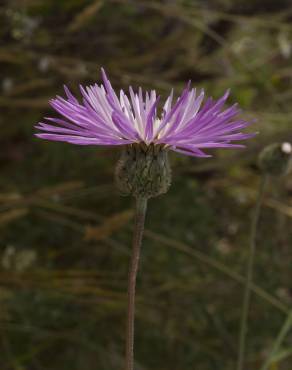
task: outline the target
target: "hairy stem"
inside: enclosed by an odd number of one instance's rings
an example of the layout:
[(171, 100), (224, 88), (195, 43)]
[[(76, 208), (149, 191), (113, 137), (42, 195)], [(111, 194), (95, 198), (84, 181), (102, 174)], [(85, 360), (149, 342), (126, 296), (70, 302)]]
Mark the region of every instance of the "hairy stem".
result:
[(136, 204), (135, 225), (134, 231), (132, 253), (128, 277), (128, 302), (127, 317), (126, 340), (126, 359), (125, 370), (134, 370), (134, 329), (135, 307), (135, 300), (136, 280), (139, 262), (140, 250), (141, 244), (144, 228), (145, 218), (147, 207), (147, 198), (139, 198), (139, 196), (136, 200)]
[(241, 321), (239, 337), (239, 353), (238, 357), (237, 370), (243, 370), (246, 342), (246, 338), (248, 326), (248, 317), (250, 302), (253, 274), (254, 263), (256, 244), (256, 240), (257, 230), (260, 213), (263, 197), (264, 191), (267, 181), (267, 175), (263, 174), (261, 178), (258, 193), (254, 212), (251, 224), (250, 234), (249, 251), (248, 261), (247, 266), (246, 281), (243, 301)]

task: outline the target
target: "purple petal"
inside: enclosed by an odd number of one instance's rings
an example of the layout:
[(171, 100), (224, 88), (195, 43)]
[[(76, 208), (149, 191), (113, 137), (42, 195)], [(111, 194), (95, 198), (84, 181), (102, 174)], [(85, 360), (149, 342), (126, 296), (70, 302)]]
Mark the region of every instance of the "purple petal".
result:
[(160, 98), (159, 95), (156, 100), (152, 105), (148, 113), (146, 122), (145, 135), (147, 140), (152, 140), (153, 138), (153, 124), (155, 119), (157, 106), (159, 102)]
[(64, 86), (66, 98), (58, 96), (50, 101), (52, 108), (62, 117), (45, 117), (46, 122), (41, 122), (35, 127), (42, 132), (35, 136), (48, 140), (63, 141), (79, 145), (126, 145), (130, 143), (165, 144), (175, 151), (188, 155), (200, 157), (209, 156), (199, 148), (240, 148), (244, 145), (232, 143), (238, 141), (247, 140), (255, 136), (255, 133), (240, 132), (254, 121), (247, 122), (237, 117), (240, 112), (236, 104), (223, 109), (230, 91), (217, 100), (208, 97), (202, 106), (203, 90), (198, 96), (196, 89), (190, 89), (190, 81), (172, 107), (173, 89), (165, 102), (160, 116), (157, 115), (159, 98), (154, 90), (144, 93), (140, 87), (136, 94), (130, 86), (128, 97), (122, 89), (118, 98), (104, 70), (101, 69), (103, 84), (99, 85), (95, 84), (87, 87), (80, 86), (81, 102), (72, 94), (68, 87)]

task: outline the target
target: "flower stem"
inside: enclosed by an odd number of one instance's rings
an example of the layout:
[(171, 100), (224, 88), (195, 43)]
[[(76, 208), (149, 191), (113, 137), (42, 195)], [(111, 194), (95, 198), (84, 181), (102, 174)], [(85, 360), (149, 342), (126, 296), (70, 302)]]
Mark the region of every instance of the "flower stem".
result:
[(243, 301), (241, 321), (239, 339), (239, 353), (238, 357), (237, 370), (243, 370), (246, 342), (246, 337), (248, 326), (248, 317), (250, 302), (253, 274), (254, 263), (256, 244), (256, 237), (258, 224), (264, 191), (267, 181), (267, 174), (262, 174), (259, 187), (255, 208), (251, 224), (250, 235), (250, 242), (249, 253), (247, 267), (246, 281)]
[(147, 207), (147, 198), (136, 197), (136, 203), (135, 226), (134, 231), (132, 253), (128, 277), (128, 301), (127, 318), (126, 341), (126, 359), (125, 370), (134, 370), (134, 329), (135, 307), (135, 298), (136, 280), (139, 262), (140, 250), (141, 244), (144, 228), (145, 219)]

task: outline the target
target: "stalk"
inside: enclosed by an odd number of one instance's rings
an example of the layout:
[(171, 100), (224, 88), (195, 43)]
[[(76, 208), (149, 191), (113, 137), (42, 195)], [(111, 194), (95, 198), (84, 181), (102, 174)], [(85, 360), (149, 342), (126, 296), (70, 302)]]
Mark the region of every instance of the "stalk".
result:
[(139, 263), (141, 245), (144, 228), (146, 212), (147, 208), (147, 198), (143, 197), (136, 197), (136, 204), (135, 225), (134, 230), (132, 252), (128, 276), (128, 300), (127, 317), (126, 340), (126, 357), (125, 370), (134, 370), (134, 331), (135, 309), (135, 301), (136, 281)]
[(255, 254), (256, 246), (256, 238), (259, 219), (262, 203), (264, 191), (267, 181), (267, 174), (262, 174), (259, 187), (255, 208), (251, 224), (250, 234), (249, 251), (248, 261), (247, 266), (246, 281), (243, 301), (241, 321), (240, 327), (239, 340), (239, 352), (238, 357), (237, 370), (243, 370), (244, 365), (244, 361), (246, 346), (246, 340), (248, 325), (248, 317), (249, 311), (253, 277), (254, 265)]

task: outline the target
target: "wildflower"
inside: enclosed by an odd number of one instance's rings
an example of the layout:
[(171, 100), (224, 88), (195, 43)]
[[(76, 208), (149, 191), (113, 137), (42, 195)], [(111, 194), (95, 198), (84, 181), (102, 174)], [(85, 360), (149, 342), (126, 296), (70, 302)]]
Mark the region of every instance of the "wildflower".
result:
[(170, 185), (171, 173), (168, 161), (168, 151), (172, 150), (187, 155), (197, 157), (210, 157), (202, 150), (210, 148), (240, 148), (244, 145), (233, 143), (250, 138), (255, 134), (240, 132), (250, 124), (244, 120), (238, 118), (239, 110), (236, 105), (223, 109), (229, 90), (219, 100), (207, 99), (204, 103), (204, 90), (198, 91), (191, 88), (189, 83), (175, 102), (173, 102), (173, 90), (164, 103), (160, 112), (158, 107), (160, 98), (155, 91), (143, 92), (140, 87), (136, 94), (131, 87), (127, 96), (122, 89), (118, 97), (113, 88), (102, 68), (103, 84), (79, 88), (83, 97), (81, 104), (65, 86), (66, 99), (58, 96), (50, 102), (52, 107), (64, 118), (45, 118), (45, 122), (41, 122), (36, 126), (41, 132), (35, 135), (40, 138), (49, 140), (66, 142), (79, 145), (110, 145), (123, 146), (123, 152), (121, 158), (116, 167), (116, 181), (119, 188), (124, 194), (131, 194), (136, 197), (136, 208), (132, 255), (129, 269), (128, 286), (128, 304), (127, 317), (125, 370), (134, 370), (134, 325), (136, 280), (148, 198), (153, 197), (166, 192)]
[(230, 147), (237, 148), (242, 146), (231, 142), (247, 139), (255, 135), (238, 132), (249, 124), (245, 121), (235, 118), (239, 112), (236, 104), (224, 110), (223, 106), (229, 94), (229, 90), (217, 101), (209, 97), (203, 105), (204, 90), (197, 93), (196, 89), (190, 89), (190, 82), (173, 105), (173, 90), (166, 100), (161, 115), (157, 115), (159, 98), (154, 91), (143, 93), (141, 87), (136, 94), (130, 86), (128, 97), (122, 89), (118, 97), (111, 85), (103, 69), (102, 70), (103, 84), (99, 86), (98, 84), (84, 88), (80, 86), (83, 99), (82, 104), (74, 97), (65, 85), (66, 99), (58, 96), (50, 101), (51, 106), (66, 119), (52, 118), (44, 118), (54, 124), (40, 123), (35, 127), (44, 132), (35, 135), (41, 138), (56, 141), (64, 141), (72, 144), (85, 145), (128, 145), (140, 143), (158, 145), (190, 156), (203, 157), (209, 156), (201, 150), (207, 148), (226, 148)]
[[(58, 96), (50, 101), (51, 106), (63, 117), (59, 118), (46, 117), (44, 122), (39, 122), (36, 128), (42, 132), (35, 134), (39, 138), (56, 141), (62, 141), (79, 145), (110, 145), (126, 147), (116, 171), (116, 177), (119, 188), (126, 194), (130, 193), (136, 196), (142, 193), (148, 197), (157, 195), (167, 191), (170, 183), (170, 173), (166, 151), (171, 150), (190, 156), (199, 157), (211, 157), (202, 149), (217, 148), (240, 148), (245, 146), (233, 142), (250, 138), (255, 134), (240, 132), (250, 123), (238, 118), (239, 110), (236, 104), (224, 109), (224, 104), (229, 94), (229, 90), (218, 100), (208, 99), (203, 103), (204, 91), (191, 88), (189, 83), (174, 103), (173, 90), (166, 100), (160, 113), (158, 107), (160, 98), (154, 90), (144, 93), (140, 87), (136, 94), (130, 86), (128, 96), (122, 89), (117, 96), (105, 72), (102, 68), (103, 84), (80, 88), (83, 99), (80, 103), (72, 94), (66, 86), (64, 86), (67, 99)], [(159, 172), (165, 173), (160, 184), (155, 183)], [(137, 160), (134, 168), (131, 162)], [(147, 159), (147, 166), (144, 162), (143, 158)]]

